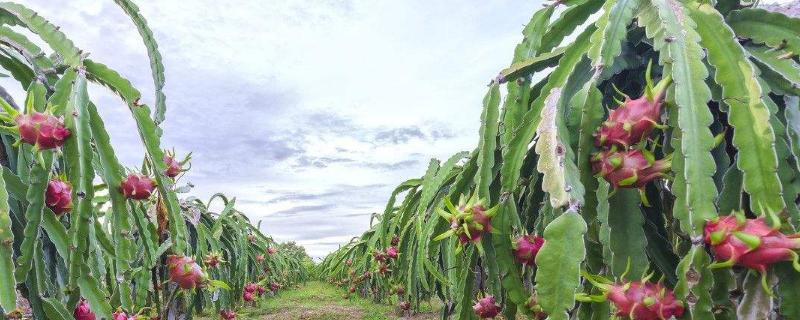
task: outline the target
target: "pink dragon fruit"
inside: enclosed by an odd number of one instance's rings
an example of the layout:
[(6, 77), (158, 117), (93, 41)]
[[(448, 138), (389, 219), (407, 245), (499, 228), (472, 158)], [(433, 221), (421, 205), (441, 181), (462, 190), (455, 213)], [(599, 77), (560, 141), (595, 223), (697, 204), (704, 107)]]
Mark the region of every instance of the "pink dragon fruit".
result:
[(76, 306), (73, 313), (75, 320), (96, 320), (96, 314), (91, 310), (89, 305), (85, 299), (80, 299), (79, 303)]
[(20, 140), (25, 143), (32, 145), (41, 150), (53, 149), (62, 146), (71, 133), (57, 117), (44, 113), (34, 112), (30, 114), (20, 114), (15, 119), (20, 135)]
[(398, 257), (398, 250), (396, 247), (392, 246), (386, 250), (386, 254), (388, 258), (393, 259), (397, 259)]
[(256, 291), (259, 296), (264, 295), (266, 293), (267, 289), (260, 285), (258, 287), (257, 285)]
[(174, 178), (176, 177), (183, 171), (181, 163), (176, 160), (173, 155), (165, 154), (163, 160), (166, 167), (164, 173), (167, 177)]
[(615, 109), (610, 112), (608, 118), (597, 131), (595, 143), (598, 147), (607, 147), (617, 146), (624, 149), (641, 141), (650, 134), (655, 127), (659, 126), (659, 122), (663, 100), (667, 87), (671, 82), (671, 78), (667, 77), (663, 79), (654, 87), (650, 78), (650, 67), (648, 64), (647, 75), (647, 84), (644, 95), (636, 99), (631, 99), (626, 95), (624, 101)]
[(197, 287), (204, 287), (208, 280), (208, 276), (192, 258), (184, 256), (171, 255), (167, 257), (167, 265), (170, 276), (170, 280), (183, 289), (191, 289)]
[(267, 247), (267, 253), (271, 255), (276, 253), (277, 251), (277, 249), (273, 247), (269, 247), (268, 249)]
[(450, 222), (450, 229), (434, 238), (436, 241), (444, 239), (452, 235), (456, 235), (459, 240), (459, 244), (463, 246), (471, 242), (476, 244), (478, 249), (482, 252), (482, 246), (480, 246), (480, 241), (484, 233), (492, 231), (491, 220), (493, 216), (497, 214), (497, 207), (490, 209), (485, 208), (483, 201), (478, 199), (474, 194), (468, 201), (462, 198), (457, 209), (447, 198), (445, 201), (449, 212), (441, 208), (437, 208), (437, 213)]
[(494, 318), (498, 315), (500, 311), (500, 307), (496, 303), (494, 296), (487, 296), (478, 300), (473, 307), (473, 310), (477, 316), (481, 318), (481, 319)]
[(517, 238), (513, 245), (514, 246), (513, 253), (517, 262), (527, 266), (535, 264), (535, 259), (537, 254), (543, 245), (545, 240), (541, 237), (533, 235), (524, 235)]
[(234, 311), (230, 310), (222, 310), (219, 312), (220, 318), (222, 320), (235, 320), (237, 315), (236, 314)]
[(244, 291), (242, 295), (242, 299), (246, 302), (250, 302), (254, 301), (255, 298), (254, 297), (253, 292)]
[(614, 306), (616, 311), (616, 315), (622, 317), (628, 317), (633, 320), (661, 320), (670, 319), (673, 317), (680, 318), (684, 312), (684, 307), (682, 302), (675, 299), (673, 292), (659, 284), (637, 281), (621, 284), (612, 284), (607, 287), (606, 297)]
[(126, 198), (136, 200), (144, 200), (149, 198), (156, 186), (155, 182), (147, 176), (139, 174), (129, 174), (121, 183), (120, 189)]
[(59, 178), (49, 180), (46, 192), (45, 202), (48, 208), (49, 208), (58, 216), (64, 213), (69, 212), (72, 208), (72, 187), (68, 182)]
[(282, 287), (279, 283), (275, 282), (272, 282), (270, 285), (270, 287), (271, 291), (275, 292), (282, 288)]
[(251, 292), (251, 293), (256, 291), (258, 286), (257, 284), (253, 283), (249, 283), (244, 286), (244, 291), (247, 292)]
[(596, 153), (591, 159), (593, 170), (596, 174), (604, 178), (615, 188), (641, 188), (651, 181), (664, 176), (671, 168), (671, 163), (668, 159), (655, 160), (649, 152), (640, 150), (616, 151), (613, 149)]
[(773, 228), (768, 225), (763, 217), (752, 219), (747, 219), (742, 215), (727, 215), (707, 222), (704, 228), (704, 240), (711, 247), (717, 262), (711, 266), (716, 267), (725, 267), (737, 265), (756, 270), (763, 274), (770, 265), (783, 261), (794, 261), (797, 266), (798, 255), (794, 250), (800, 249), (800, 234), (787, 235), (780, 232), (777, 228)]
[(259, 263), (264, 261), (265, 259), (263, 255), (259, 254), (257, 256), (256, 254), (255, 261)]

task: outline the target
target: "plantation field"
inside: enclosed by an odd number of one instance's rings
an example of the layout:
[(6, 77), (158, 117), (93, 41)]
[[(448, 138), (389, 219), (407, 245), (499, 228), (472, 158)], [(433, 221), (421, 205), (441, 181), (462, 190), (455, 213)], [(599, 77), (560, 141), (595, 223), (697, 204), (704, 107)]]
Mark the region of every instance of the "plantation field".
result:
[[(324, 320), (347, 319), (365, 319), (372, 320), (395, 319), (438, 319), (438, 312), (434, 311), (439, 309), (441, 305), (435, 302), (431, 305), (426, 304), (422, 306), (422, 311), (409, 318), (401, 317), (398, 309), (394, 306), (383, 304), (377, 304), (369, 300), (353, 295), (348, 299), (344, 298), (344, 291), (329, 284), (318, 281), (311, 281), (298, 288), (290, 289), (280, 293), (274, 298), (269, 298), (263, 301), (257, 308), (243, 309), (238, 314), (241, 319), (307, 319)], [(199, 319), (205, 320), (217, 319), (217, 315), (200, 317)]]

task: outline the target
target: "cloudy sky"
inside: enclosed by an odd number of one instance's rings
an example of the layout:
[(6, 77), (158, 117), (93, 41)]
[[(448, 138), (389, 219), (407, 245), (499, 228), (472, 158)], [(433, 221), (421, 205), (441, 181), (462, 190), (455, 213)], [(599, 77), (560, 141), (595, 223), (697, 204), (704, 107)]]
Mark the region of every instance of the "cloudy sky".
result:
[[(509, 62), (522, 28), (541, 1), (499, 0), (487, 1), (336, 1), (330, 0), (296, 1), (166, 1), (138, 0), (139, 5), (155, 34), (165, 60), (167, 108), (163, 146), (176, 148), (179, 154), (193, 151), (193, 169), (183, 178), (196, 186), (191, 193), (203, 199), (218, 191), (237, 198), (237, 206), (255, 221), (262, 220), (262, 229), (279, 240), (297, 240), (314, 256), (322, 256), (367, 229), (371, 212), (380, 211), (394, 186), (406, 179), (423, 175), (430, 157), (443, 158), (476, 145), (481, 101), (488, 81)], [(57, 25), (92, 58), (120, 71), (145, 93), (145, 102), (152, 104), (152, 86), (146, 52), (133, 24), (111, 0), (24, 0), (26, 4)], [(124, 164), (134, 167), (140, 162), (143, 151), (127, 107), (101, 87), (90, 90), (110, 130), (114, 144)], [(22, 101), (19, 85), (5, 78), (0, 83)]]
[[(176, 148), (180, 155), (193, 151), (193, 167), (183, 180), (197, 185), (190, 193), (203, 199), (218, 191), (237, 198), (237, 206), (255, 221), (262, 220), (262, 229), (281, 241), (296, 240), (319, 258), (368, 228), (370, 213), (380, 211), (394, 186), (406, 179), (423, 175), (430, 157), (441, 158), (476, 146), (481, 101), (488, 81), (509, 62), (523, 26), (543, 1), (529, 0), (456, 1), (320, 0), (288, 1), (243, 0), (222, 2), (213, 0), (173, 1), (138, 0), (139, 5), (155, 34), (166, 63), (166, 91), (168, 107), (163, 146)], [(59, 26), (83, 50), (130, 78), (146, 95), (144, 101), (152, 105), (152, 85), (146, 52), (132, 23), (111, 0), (23, 0), (26, 4)], [(112, 135), (118, 154), (125, 164), (135, 168), (144, 153), (126, 105), (100, 87), (90, 90)], [(14, 80), (0, 80), (21, 101), (24, 97)]]

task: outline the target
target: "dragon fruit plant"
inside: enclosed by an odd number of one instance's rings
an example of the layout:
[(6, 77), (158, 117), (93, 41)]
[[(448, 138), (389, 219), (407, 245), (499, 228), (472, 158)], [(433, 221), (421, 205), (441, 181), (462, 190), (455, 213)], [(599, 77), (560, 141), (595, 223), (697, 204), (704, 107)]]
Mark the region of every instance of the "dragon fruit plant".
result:
[[(0, 100), (0, 156), (3, 172), (0, 182), (0, 319), (188, 319), (191, 310), (230, 310), (241, 303), (240, 289), (244, 284), (261, 276), (261, 266), (255, 269), (255, 255), (277, 244), (261, 232), (223, 195), (217, 194), (207, 202), (192, 198), (179, 201), (175, 179), (190, 168), (188, 155), (182, 161), (172, 152), (165, 152), (161, 142), (166, 105), (164, 91), (164, 67), (153, 32), (132, 0), (114, 1), (140, 33), (148, 53), (155, 91), (150, 100), (122, 74), (91, 58), (89, 52), (78, 48), (59, 27), (21, 3), (0, 2), (3, 25), (0, 29), (0, 73), (12, 75), (0, 91), (15, 93), (6, 85), (19, 86), (27, 95), (3, 94)], [(106, 87), (120, 98), (132, 120), (144, 151), (136, 164), (138, 173), (127, 175), (106, 128), (111, 125), (97, 110), (114, 106), (94, 102), (88, 88), (90, 83)], [(276, 270), (263, 279), (292, 285), (307, 280), (310, 275), (304, 264), (307, 258), (303, 252), (276, 252), (273, 258), (260, 264)], [(220, 214), (210, 212), (207, 206), (216, 201), (222, 201), (226, 210)], [(258, 235), (252, 246), (245, 246), (248, 234)], [(221, 252), (236, 265), (223, 263)], [(144, 103), (145, 99), (154, 101), (154, 109)], [(202, 268), (195, 260), (203, 260)]]
[[(348, 284), (350, 270), (379, 270), (383, 262), (370, 257), (375, 251), (393, 246), (403, 253), (391, 262), (392, 272), (360, 283), (376, 301), (391, 296), (396, 283), (405, 286), (403, 300), (419, 306), (435, 296), (444, 301), (443, 318), (476, 320), (474, 296), (493, 297), (503, 318), (594, 319), (800, 319), (800, 310), (793, 301), (800, 301), (797, 229), (800, 223), (800, 18), (766, 10), (761, 1), (595, 0), (546, 1), (525, 26), (508, 67), (491, 76), (485, 97), (470, 110), (480, 114), (479, 138), (473, 149), (431, 162), (423, 175), (400, 183), (387, 197), (386, 209), (372, 216), (369, 230), (326, 257), (315, 270), (323, 277)], [(614, 279), (595, 288), (586, 279), (589, 274)], [(631, 280), (653, 273), (658, 281)], [(520, 239), (518, 235), (539, 235), (543, 240)], [(603, 303), (585, 300), (584, 295), (601, 298)], [(456, 206), (450, 199), (464, 199)]]

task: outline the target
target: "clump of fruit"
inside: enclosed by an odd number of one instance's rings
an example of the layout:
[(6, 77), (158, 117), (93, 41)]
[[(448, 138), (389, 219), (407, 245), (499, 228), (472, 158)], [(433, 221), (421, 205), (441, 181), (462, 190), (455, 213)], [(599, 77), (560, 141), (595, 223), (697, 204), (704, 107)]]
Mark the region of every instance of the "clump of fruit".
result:
[(169, 272), (171, 281), (184, 289), (191, 289), (197, 287), (204, 287), (209, 280), (207, 275), (201, 268), (192, 258), (184, 256), (170, 255), (167, 259), (167, 265)]
[(603, 177), (607, 181), (615, 188), (641, 188), (651, 181), (667, 175), (667, 173), (671, 168), (671, 163), (668, 159), (656, 160), (650, 152), (636, 149), (627, 151), (616, 151), (613, 147), (611, 150), (603, 151), (594, 154), (591, 160), (593, 171), (599, 176)]
[(155, 189), (156, 183), (152, 179), (147, 176), (139, 174), (129, 174), (122, 182), (120, 186), (120, 190), (127, 199), (140, 200), (147, 200)]
[(456, 251), (460, 251), (463, 246), (469, 243), (474, 243), (482, 254), (483, 250), (480, 241), (484, 233), (492, 231), (491, 220), (493, 216), (497, 214), (497, 207), (488, 209), (484, 205), (483, 200), (479, 200), (475, 194), (469, 200), (461, 199), (457, 208), (452, 204), (448, 198), (444, 198), (448, 211), (438, 207), (436, 212), (450, 223), (450, 229), (434, 238), (435, 242), (441, 240), (453, 235), (457, 236), (459, 240), (459, 246)]
[(704, 228), (704, 240), (711, 248), (717, 261), (711, 267), (726, 267), (737, 265), (756, 270), (764, 274), (768, 266), (781, 261), (792, 261), (795, 268), (800, 270), (800, 263), (798, 263), (798, 255), (794, 250), (800, 249), (800, 234), (785, 235), (776, 228), (770, 227), (763, 217), (752, 219), (745, 218), (743, 214), (735, 214), (716, 218), (707, 222)]
[(72, 210), (72, 187), (68, 182), (60, 178), (56, 178), (49, 181), (47, 187), (45, 201), (47, 207), (51, 209), (53, 213), (59, 216)]
[(45, 150), (57, 148), (63, 145), (65, 141), (72, 133), (64, 126), (63, 122), (53, 115), (45, 113), (33, 112), (29, 114), (20, 114), (15, 118), (15, 122), (19, 131), (21, 141), (34, 146), (40, 150)]
[(478, 300), (473, 307), (475, 314), (482, 319), (493, 318), (499, 314), (500, 310), (500, 306), (496, 304), (494, 296), (487, 296)]
[(513, 253), (517, 262), (526, 266), (535, 264), (535, 258), (541, 248), (544, 244), (544, 238), (533, 235), (524, 235), (517, 238), (513, 245)]
[(96, 316), (85, 299), (80, 299), (79, 303), (76, 306), (73, 312), (73, 317), (74, 315), (75, 320), (96, 320)]

